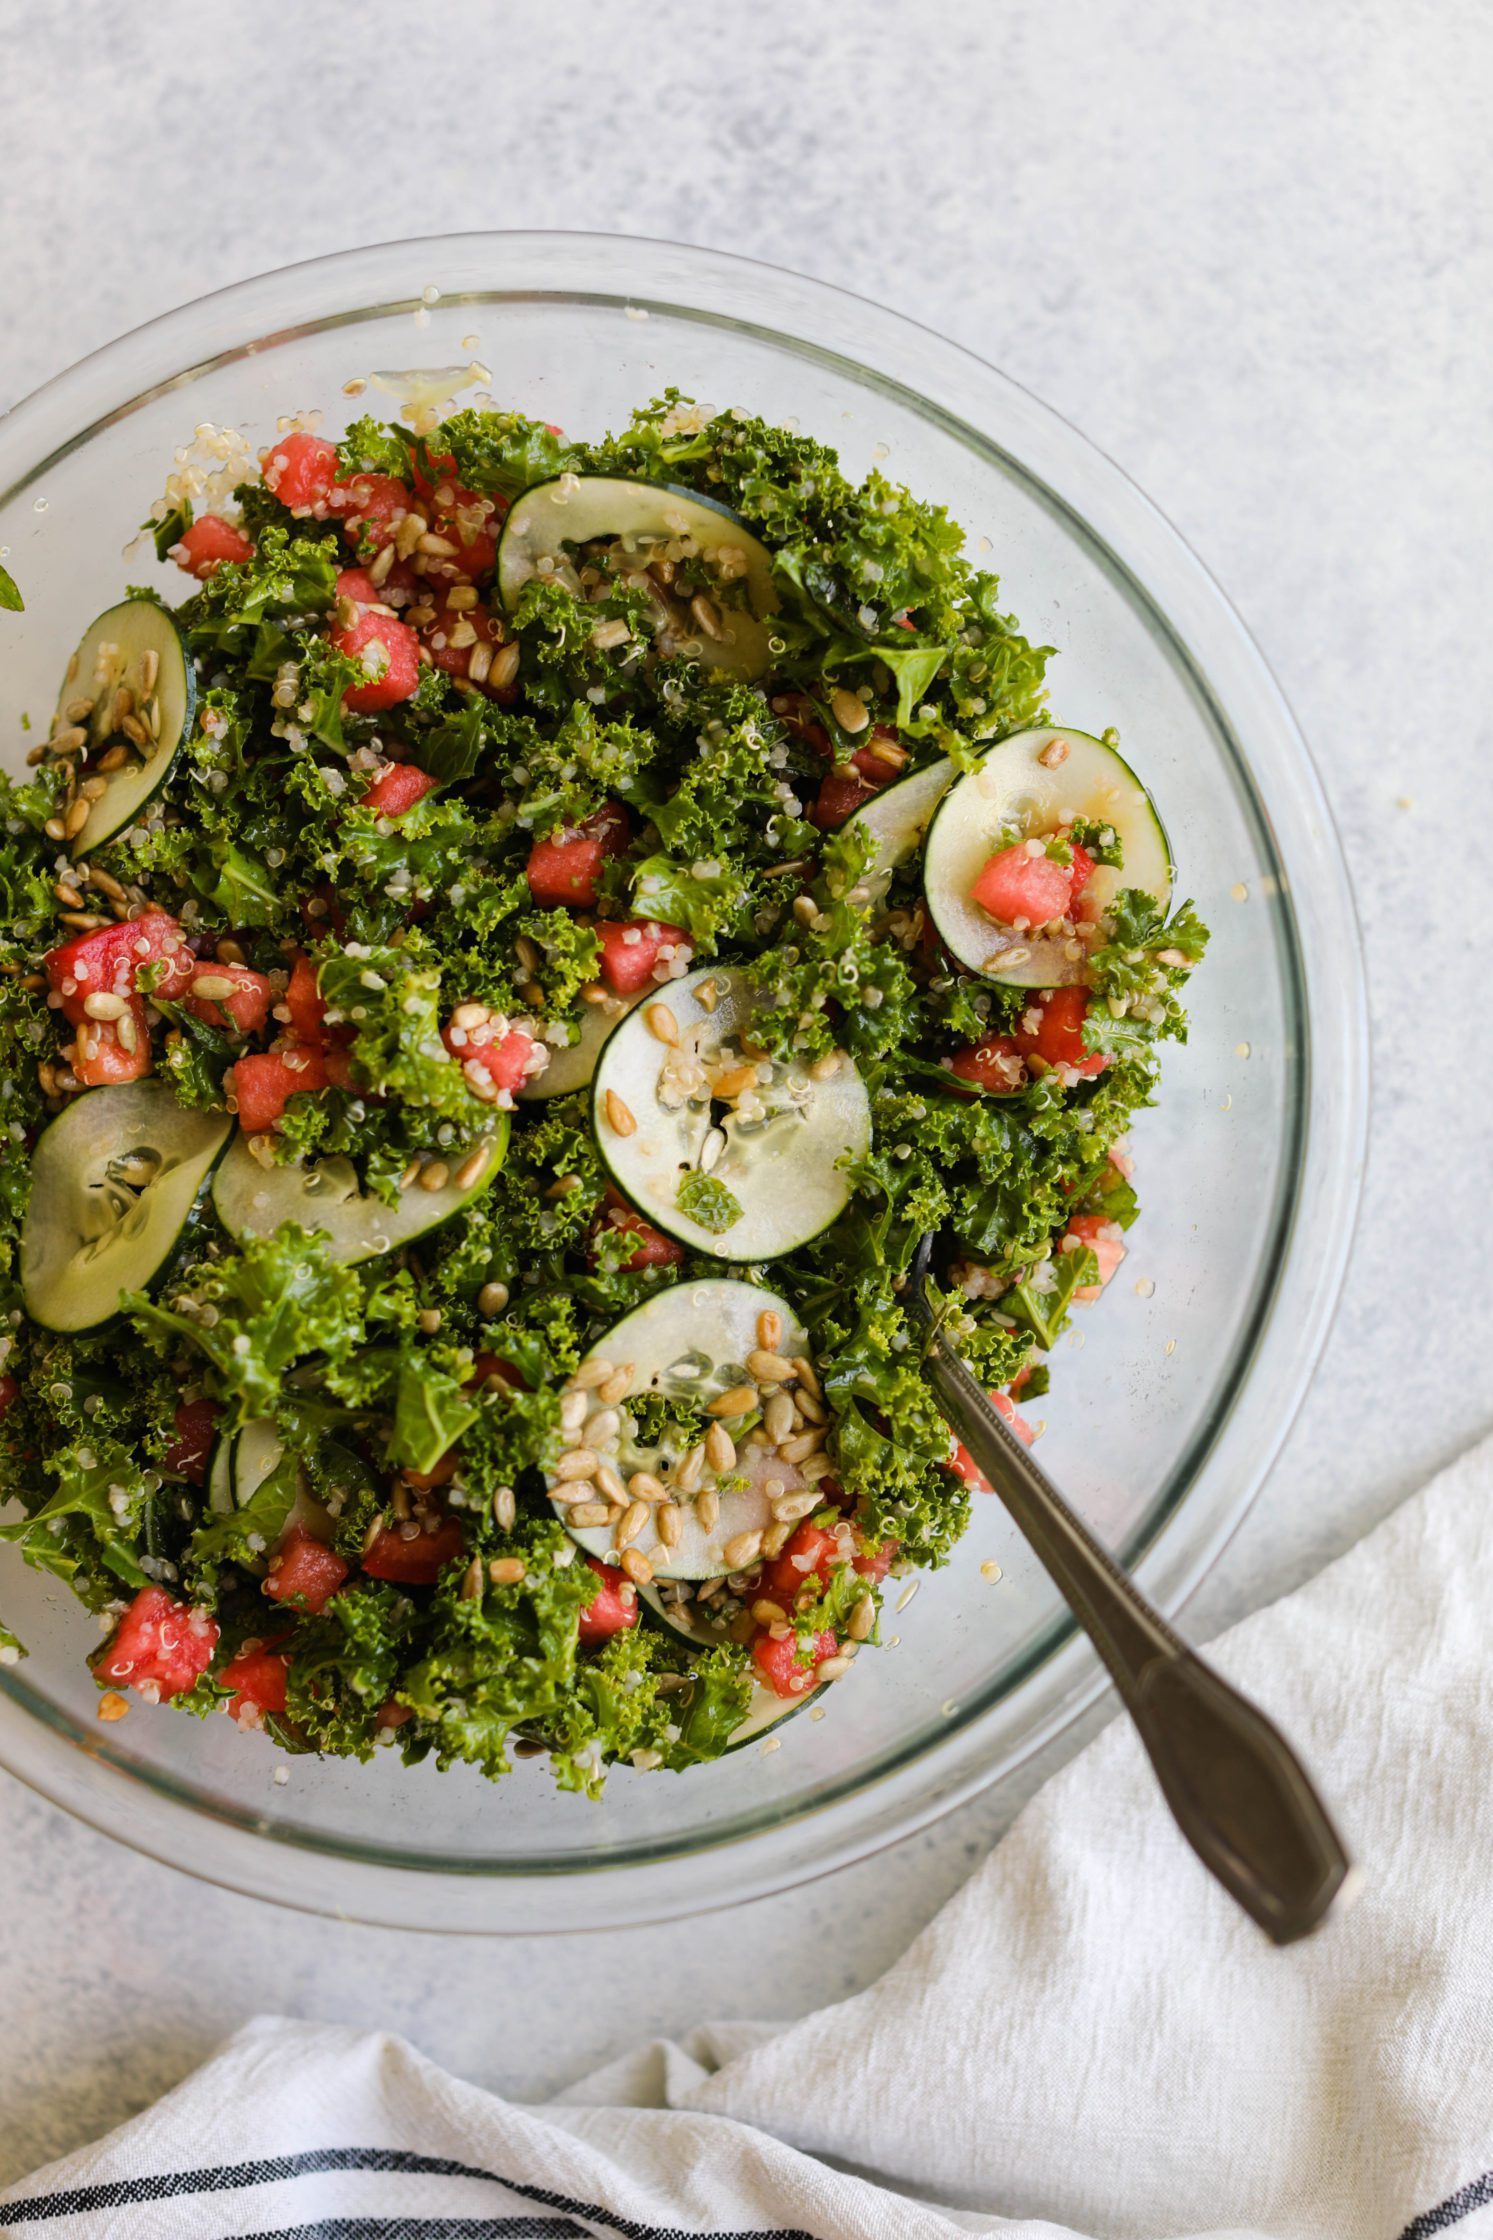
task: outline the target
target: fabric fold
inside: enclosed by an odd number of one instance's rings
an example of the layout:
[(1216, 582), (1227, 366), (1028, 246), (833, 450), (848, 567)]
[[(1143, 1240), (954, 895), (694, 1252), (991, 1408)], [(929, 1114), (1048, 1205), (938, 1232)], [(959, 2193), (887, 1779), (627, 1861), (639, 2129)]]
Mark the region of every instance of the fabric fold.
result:
[(1308, 1944), (1275, 1952), (1206, 1877), (1168, 1818), (1134, 1733), (1118, 1718), (1034, 1799), (984, 1865), (881, 1980), (856, 1996), (790, 2025), (715, 2025), (625, 2052), (544, 2107), (520, 2107), (451, 2077), (397, 2038), (267, 2019), (250, 2026), (154, 2109), (0, 2198), (0, 2233), (70, 2240), (247, 2240), (247, 2235), (626, 2235), (628, 2240), (800, 2234), (816, 2240), (937, 2240), (968, 2231), (1032, 2240), (1407, 2240), (1493, 2233), (1493, 1766), (1493, 1439), (1471, 1451), (1311, 1584), (1235, 1627), (1209, 1654), (1284, 1725), (1318, 1775), (1363, 1870), (1360, 1901)]

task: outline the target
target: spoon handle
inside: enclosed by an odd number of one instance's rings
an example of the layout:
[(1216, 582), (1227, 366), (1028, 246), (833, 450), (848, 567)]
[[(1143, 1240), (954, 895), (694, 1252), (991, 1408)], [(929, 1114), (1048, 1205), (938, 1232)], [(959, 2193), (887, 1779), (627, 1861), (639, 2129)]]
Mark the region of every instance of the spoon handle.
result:
[(1140, 1734), (1176, 1823), (1206, 1867), (1277, 1946), (1291, 1943), (1316, 1928), (1351, 1885), (1352, 1865), (1327, 1811), (1299, 1760), (1277, 1728), (1179, 1637), (1101, 1545), (993, 1407), (964, 1362), (934, 1334), (924, 1363), (941, 1408), (1094, 1643)]

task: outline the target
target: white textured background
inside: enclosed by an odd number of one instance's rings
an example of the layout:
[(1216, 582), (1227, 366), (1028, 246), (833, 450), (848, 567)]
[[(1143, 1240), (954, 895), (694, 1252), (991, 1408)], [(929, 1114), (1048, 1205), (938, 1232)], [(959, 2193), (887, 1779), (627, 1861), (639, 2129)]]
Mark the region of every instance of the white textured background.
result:
[[(149, 0), (0, 1), (5, 96), (0, 402), (129, 326), (221, 283), (339, 246), (462, 227), (574, 227), (680, 237), (790, 265), (881, 299), (982, 352), (1061, 410), (1144, 485), (1212, 567), (1263, 644), (1312, 740), (1353, 862), (1372, 976), (1378, 1086), (1373, 1152), (1348, 1295), (1315, 1389), (1263, 1499), (1191, 1615), (1199, 1637), (1309, 1575), (1493, 1418), (1486, 1202), (1493, 1148), (1487, 885), (1493, 474), (1488, 415), (1493, 18), (1480, 0), (975, 0), (759, 0), (735, 9), (369, 0)], [(199, 1886), (104, 1843), (0, 1776), (0, 2181), (112, 2124), (186, 2071), (235, 2021), (260, 2008), (391, 2026), (481, 2082), (536, 2097), (632, 2038), (718, 2014), (794, 2014), (852, 1991), (889, 1963), (1011, 1816), (1014, 1793), (988, 1797), (888, 1856), (739, 1917), (605, 1939), (461, 1943), (305, 1921)]]

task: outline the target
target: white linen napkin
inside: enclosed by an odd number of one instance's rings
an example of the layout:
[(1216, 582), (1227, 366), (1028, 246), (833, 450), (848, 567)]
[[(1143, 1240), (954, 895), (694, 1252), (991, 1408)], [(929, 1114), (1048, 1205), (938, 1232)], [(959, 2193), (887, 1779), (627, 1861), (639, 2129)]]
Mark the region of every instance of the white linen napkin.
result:
[(705, 2027), (684, 2044), (643, 2046), (545, 2107), (519, 2107), (446, 2075), (398, 2039), (272, 2020), (255, 2022), (156, 2108), (0, 2198), (0, 2231), (19, 2240), (249, 2240), (527, 2240), (795, 2236), (800, 2240), (933, 2240), (968, 2231), (1044, 2240), (1422, 2240), (1458, 2225), (1461, 2240), (1493, 2234), (1493, 1546), (1493, 1439), (1465, 1456), (1312, 1584), (1234, 1629), (1210, 1653), (1267, 1708), (1279, 1708), (1337, 1810), (1365, 1874), (1359, 1905), (1306, 1945), (1275, 1952), (1203, 1874), (1170, 1823), (1128, 1722), (1117, 1720), (1039, 1794), (983, 1867), (883, 1980), (855, 1998), (789, 2026)]

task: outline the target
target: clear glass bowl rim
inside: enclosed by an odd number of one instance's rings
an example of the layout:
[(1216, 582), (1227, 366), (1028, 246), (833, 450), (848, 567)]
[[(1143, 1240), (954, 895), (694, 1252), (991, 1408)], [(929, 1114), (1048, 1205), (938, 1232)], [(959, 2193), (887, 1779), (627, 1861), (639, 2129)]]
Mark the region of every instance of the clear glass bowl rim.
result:
[[(383, 243), (287, 266), (213, 292), (127, 333), (49, 380), (0, 418), (0, 503), (143, 401), (231, 359), (331, 326), (418, 308), (426, 285), (475, 305), (519, 296), (690, 316), (842, 362), (860, 378), (884, 381), (984, 453), (1007, 456), (1064, 509), (1165, 628), (1230, 743), (1283, 873), (1294, 939), (1305, 1051), (1300, 1162), (1268, 1305), (1242, 1354), (1198, 1478), (1229, 1479), (1229, 1490), (1185, 1536), (1171, 1528), (1193, 1508), (1190, 1495), (1176, 1503), (1133, 1567), (1150, 1594), (1171, 1613), (1188, 1599), (1242, 1521), (1301, 1404), (1331, 1323), (1356, 1220), (1369, 1108), (1366, 992), (1351, 887), (1324, 793), (1287, 703), (1252, 637), (1191, 548), (1124, 472), (1058, 415), (981, 358), (895, 312), (818, 280), (721, 252), (621, 235), (495, 231)], [(992, 1735), (997, 1710), (956, 1723), (937, 1746), (828, 1805), (712, 1851), (705, 1878), (694, 1853), (634, 1865), (463, 1873), (454, 1859), (439, 1873), (227, 1815), (176, 1783), (117, 1766), (13, 1672), (0, 1672), (0, 1765), (85, 1822), (165, 1863), (182, 1867), (182, 1814), (196, 1816), (194, 1875), (292, 1907), (405, 1927), (428, 1916), (413, 1900), (438, 1880), (444, 1930), (526, 1934), (666, 1919), (751, 1899), (831, 1871), (914, 1832), (1023, 1763), (1081, 1715), (1107, 1684), (1090, 1648), (1072, 1630), (1040, 1668), (1042, 1711), (1011, 1744)], [(1063, 496), (1076, 472), (1085, 486), (1081, 514)], [(996, 416), (1004, 432), (999, 443), (981, 428)]]

